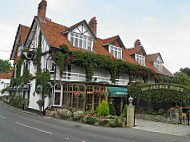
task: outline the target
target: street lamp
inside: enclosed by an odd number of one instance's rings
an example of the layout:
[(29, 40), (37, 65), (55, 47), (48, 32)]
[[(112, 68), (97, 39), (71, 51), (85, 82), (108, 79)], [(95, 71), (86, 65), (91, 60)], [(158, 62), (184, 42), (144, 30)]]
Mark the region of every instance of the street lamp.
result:
[(128, 100), (129, 102), (129, 106), (132, 106), (133, 98), (130, 96)]

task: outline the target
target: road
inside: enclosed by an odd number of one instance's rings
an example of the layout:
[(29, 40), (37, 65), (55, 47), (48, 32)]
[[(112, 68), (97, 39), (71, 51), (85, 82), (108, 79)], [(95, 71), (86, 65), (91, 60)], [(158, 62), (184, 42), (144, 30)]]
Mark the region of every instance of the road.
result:
[(87, 125), (81, 123), (50, 118), (32, 114), (21, 111), (0, 103), (0, 142), (190, 142), (189, 137), (183, 137), (171, 135), (167, 135), (163, 134), (144, 131), (131, 128), (111, 128), (99, 127)]

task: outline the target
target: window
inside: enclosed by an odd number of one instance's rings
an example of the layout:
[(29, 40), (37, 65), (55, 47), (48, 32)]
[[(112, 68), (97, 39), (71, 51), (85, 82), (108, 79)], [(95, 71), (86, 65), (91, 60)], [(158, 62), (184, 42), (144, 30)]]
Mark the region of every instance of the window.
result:
[(55, 92), (54, 101), (54, 105), (56, 105), (60, 106), (61, 104), (61, 85), (57, 84), (55, 87)]
[(109, 51), (112, 55), (114, 57), (120, 59), (122, 59), (122, 48), (116, 46), (110, 45), (109, 47)]
[(70, 38), (70, 42), (72, 46), (80, 48), (91, 51), (93, 51), (93, 39), (90, 37), (76, 33), (72, 33), (71, 31)]
[(162, 71), (162, 64), (160, 63), (154, 63), (154, 65), (161, 73)]
[(23, 47), (21, 46), (19, 46), (17, 57), (18, 55), (18, 57), (22, 55), (21, 54)]
[(145, 57), (143, 55), (135, 54), (135, 58), (137, 62), (141, 65), (145, 66)]

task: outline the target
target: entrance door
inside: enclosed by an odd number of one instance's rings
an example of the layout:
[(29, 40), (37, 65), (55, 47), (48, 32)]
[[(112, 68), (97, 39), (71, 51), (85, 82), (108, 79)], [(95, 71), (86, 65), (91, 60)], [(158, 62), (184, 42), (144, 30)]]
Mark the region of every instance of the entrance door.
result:
[(88, 111), (92, 109), (92, 102), (93, 94), (87, 94), (86, 97), (86, 111)]
[(61, 90), (61, 85), (57, 84), (56, 85), (55, 87), (54, 90), (55, 88), (54, 93), (54, 105), (57, 106), (61, 106), (61, 99), (62, 101), (61, 94), (62, 91)]

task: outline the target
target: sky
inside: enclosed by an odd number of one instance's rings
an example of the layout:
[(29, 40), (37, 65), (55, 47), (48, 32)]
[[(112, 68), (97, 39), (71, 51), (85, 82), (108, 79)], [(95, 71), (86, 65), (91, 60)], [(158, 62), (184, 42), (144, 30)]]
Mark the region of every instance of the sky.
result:
[[(139, 38), (147, 54), (160, 53), (164, 61), (165, 67), (172, 73), (178, 72), (180, 68), (190, 67), (190, 56), (189, 58), (190, 50), (190, 1), (188, 0), (95, 0), (47, 0), (47, 11), (46, 16), (52, 20), (52, 21), (69, 27), (85, 19), (88, 23), (92, 17), (96, 17), (97, 21), (97, 36), (104, 39), (112, 36), (119, 35), (123, 42), (126, 48), (130, 48), (134, 47), (134, 42)], [(13, 45), (19, 23), (30, 27), (34, 18), (37, 14), (38, 3), (42, 0), (0, 0), (0, 59), (4, 59), (9, 60)]]

